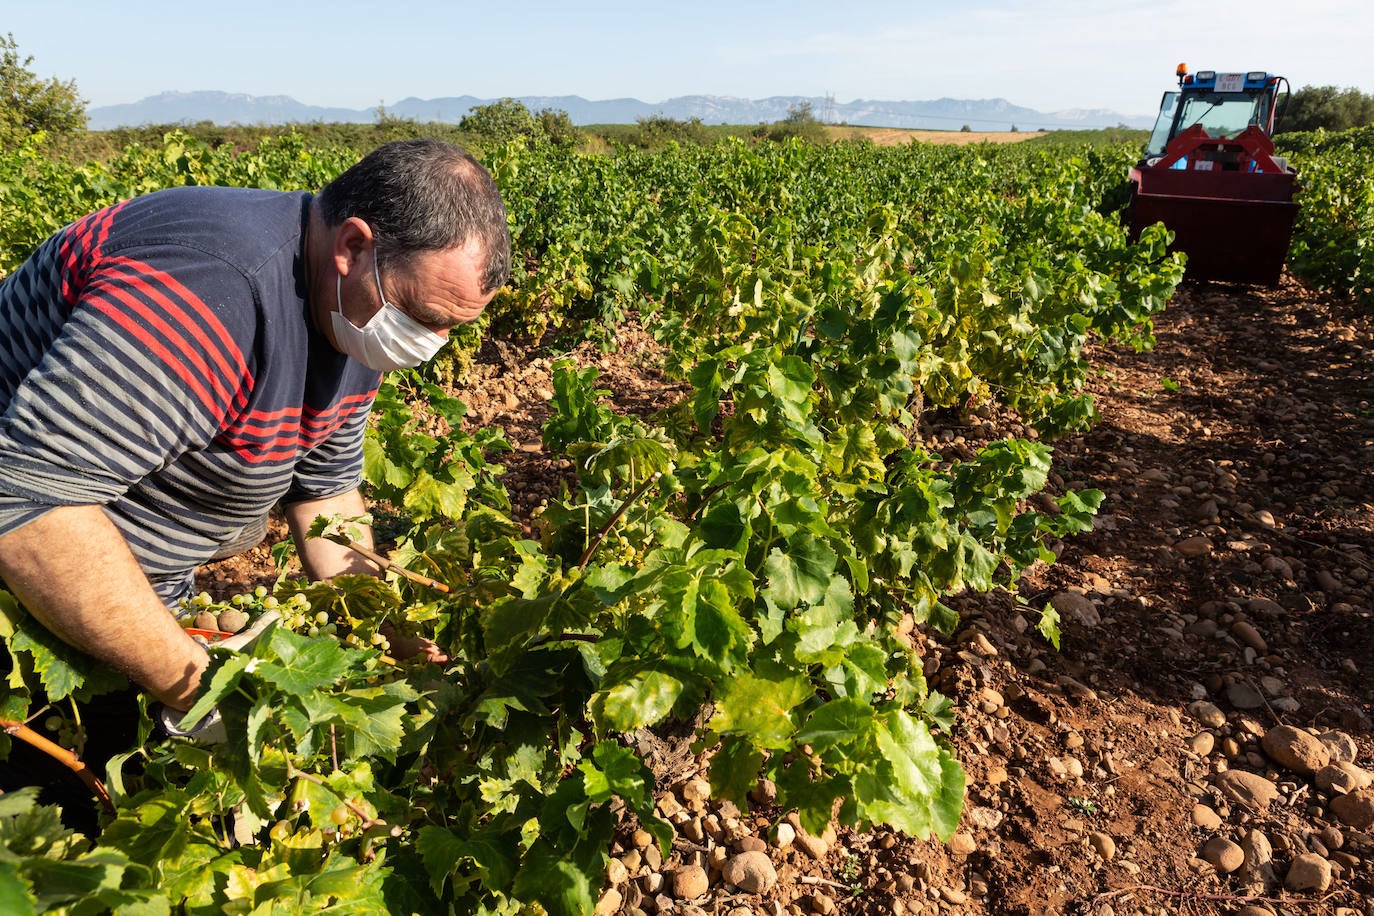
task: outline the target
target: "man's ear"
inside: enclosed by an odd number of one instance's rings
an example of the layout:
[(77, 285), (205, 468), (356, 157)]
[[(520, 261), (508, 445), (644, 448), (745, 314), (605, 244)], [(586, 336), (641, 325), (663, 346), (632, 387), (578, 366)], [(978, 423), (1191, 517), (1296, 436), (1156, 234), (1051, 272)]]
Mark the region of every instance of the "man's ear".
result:
[(340, 276), (348, 276), (352, 269), (357, 266), (362, 257), (373, 249), (373, 235), (370, 226), (359, 217), (348, 217), (334, 231), (331, 255)]

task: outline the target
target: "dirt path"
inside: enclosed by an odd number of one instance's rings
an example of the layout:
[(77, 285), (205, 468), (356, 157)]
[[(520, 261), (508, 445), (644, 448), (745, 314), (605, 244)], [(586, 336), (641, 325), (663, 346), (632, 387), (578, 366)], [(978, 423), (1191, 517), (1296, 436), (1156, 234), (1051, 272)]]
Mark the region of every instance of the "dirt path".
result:
[[(982, 633), (998, 653), (987, 657), (943, 645), (933, 654), (953, 662), (938, 674), (940, 686), (965, 701), (960, 743), (973, 778), (965, 826), (975, 851), (955, 864), (967, 887), (988, 892), (966, 912), (1239, 912), (1245, 896), (1278, 898), (1295, 859), (1312, 852), (1334, 873), (1324, 902), (1309, 888), (1299, 912), (1374, 912), (1370, 826), (1363, 814), (1343, 820), (1332, 812), (1329, 776), (1301, 775), (1279, 747), (1289, 725), (1307, 729), (1357, 757), (1356, 781), (1374, 764), (1369, 671), (1374, 663), (1374, 604), (1369, 579), (1374, 550), (1374, 386), (1369, 378), (1374, 341), (1370, 320), (1352, 307), (1289, 283), (1274, 291), (1216, 286), (1185, 286), (1159, 324), (1159, 344), (1152, 353), (1099, 352), (1101, 421), (1089, 435), (1059, 445), (1057, 467), (1067, 482), (1103, 488), (1108, 496), (1094, 533), (1067, 542), (1060, 563), (1029, 581), (1022, 595), (1037, 609), (1052, 599), (1065, 616), (1062, 654), (1021, 633), (1026, 623), (984, 599), (970, 603), (971, 622), (959, 636), (972, 645)], [(1245, 804), (1221, 772), (1257, 773), (1259, 799)]]
[[(970, 778), (963, 826), (949, 847), (884, 833), (798, 837), (768, 804), (748, 814), (704, 800), (697, 781), (666, 784), (660, 807), (679, 825), (680, 840), (667, 863), (631, 835), (615, 848), (603, 912), (649, 913), (1098, 914), (1374, 914), (1374, 790), (1362, 791), (1374, 767), (1374, 585), (1374, 323), (1351, 304), (1287, 282), (1277, 290), (1185, 285), (1160, 321), (1157, 349), (1145, 354), (1105, 349), (1093, 354), (1101, 421), (1089, 434), (1057, 444), (1057, 485), (1101, 488), (1108, 495), (1094, 531), (1064, 543), (1061, 561), (1025, 580), (1020, 610), (1006, 594), (955, 599), (965, 622), (952, 640), (926, 638), (923, 653), (932, 684), (958, 701), (957, 743)], [(549, 386), (549, 361), (492, 344), (460, 390), (475, 422), (500, 426), (516, 444), (506, 482), (521, 513), (554, 491), (567, 470), (544, 456), (538, 442)], [(644, 336), (630, 328), (617, 355), (578, 350), (581, 362), (599, 365), (621, 408), (647, 411), (671, 397), (671, 387), (644, 358)], [(725, 885), (717, 866), (746, 850), (763, 853), (778, 880), (765, 894)], [(1063, 652), (1056, 652), (1033, 630), (1040, 609), (1052, 601), (1063, 618)], [(929, 431), (934, 440), (969, 447), (1005, 432), (990, 425)]]

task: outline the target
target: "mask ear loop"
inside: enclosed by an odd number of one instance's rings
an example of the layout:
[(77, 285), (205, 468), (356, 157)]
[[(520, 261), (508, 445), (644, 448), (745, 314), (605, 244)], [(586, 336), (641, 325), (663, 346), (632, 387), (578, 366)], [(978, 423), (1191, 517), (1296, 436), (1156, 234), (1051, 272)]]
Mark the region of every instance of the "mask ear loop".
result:
[(378, 261), (374, 243), (374, 276), (378, 289), (379, 295), (384, 307), (390, 306), (392, 308), (397, 308), (387, 300), (380, 279)]

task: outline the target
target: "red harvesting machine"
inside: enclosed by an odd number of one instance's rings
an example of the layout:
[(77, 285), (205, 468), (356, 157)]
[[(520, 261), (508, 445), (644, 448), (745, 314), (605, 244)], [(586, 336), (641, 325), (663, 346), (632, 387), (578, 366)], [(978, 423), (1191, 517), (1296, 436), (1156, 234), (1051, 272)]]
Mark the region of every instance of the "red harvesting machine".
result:
[(1186, 275), (1193, 279), (1277, 285), (1291, 239), (1298, 204), (1293, 200), (1296, 172), (1283, 158), (1275, 156), (1271, 138), (1280, 83), (1287, 88), (1287, 80), (1259, 70), (1244, 73), (1188, 72), (1185, 64), (1177, 66), (1178, 90), (1165, 92), (1158, 117), (1142, 161), (1130, 170), (1131, 198), (1128, 218), (1132, 239), (1146, 227), (1160, 221), (1175, 234), (1170, 249), (1187, 253)]

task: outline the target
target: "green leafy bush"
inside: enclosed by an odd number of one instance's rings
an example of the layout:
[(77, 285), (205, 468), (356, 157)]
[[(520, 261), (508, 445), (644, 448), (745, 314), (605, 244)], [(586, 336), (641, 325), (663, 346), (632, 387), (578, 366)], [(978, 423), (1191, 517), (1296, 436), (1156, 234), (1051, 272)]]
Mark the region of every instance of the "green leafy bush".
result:
[(12, 149), (29, 137), (40, 133), (59, 136), (82, 130), (86, 125), (85, 102), (79, 95), (74, 81), (63, 81), (55, 77), (45, 80), (40, 78), (28, 68), (33, 62), (32, 56), (22, 57), (12, 33), (7, 33), (6, 37), (0, 39), (0, 151)]
[(459, 129), (484, 141), (500, 144), (519, 138), (536, 143), (548, 143), (558, 147), (573, 147), (581, 137), (566, 112), (554, 109), (544, 109), (532, 113), (520, 100), (504, 98), (492, 104), (474, 106), (459, 122)]

